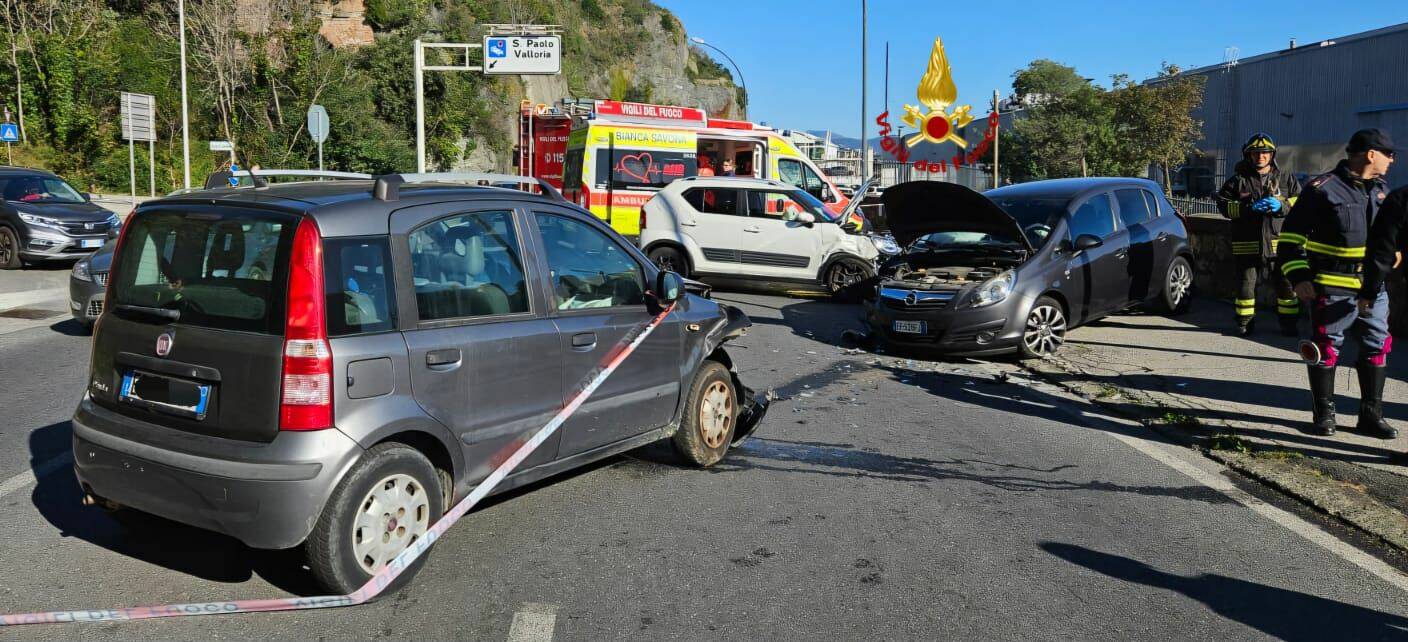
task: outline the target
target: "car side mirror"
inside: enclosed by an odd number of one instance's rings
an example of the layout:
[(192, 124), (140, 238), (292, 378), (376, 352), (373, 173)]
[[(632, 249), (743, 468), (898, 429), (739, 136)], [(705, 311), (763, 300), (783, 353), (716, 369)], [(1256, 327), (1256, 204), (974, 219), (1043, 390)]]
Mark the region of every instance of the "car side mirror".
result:
[(1075, 239), (1072, 248), (1077, 252), (1084, 252), (1101, 246), (1104, 242), (1099, 238), (1090, 234), (1082, 234)]
[(677, 273), (666, 270), (660, 270), (657, 275), (655, 287), (656, 298), (660, 304), (667, 305), (680, 299), (685, 294), (684, 279)]
[(815, 223), (816, 219), (814, 215), (808, 212), (800, 212), (795, 214), (794, 220), (799, 223), (810, 228)]
[(841, 229), (845, 232), (849, 233), (853, 233), (857, 232), (860, 228), (859, 224), (855, 221), (851, 220), (841, 225)]
[(91, 202), (97, 195), (93, 193), (88, 193), (84, 192), (86, 193), (82, 193), (83, 198), (85, 202)]

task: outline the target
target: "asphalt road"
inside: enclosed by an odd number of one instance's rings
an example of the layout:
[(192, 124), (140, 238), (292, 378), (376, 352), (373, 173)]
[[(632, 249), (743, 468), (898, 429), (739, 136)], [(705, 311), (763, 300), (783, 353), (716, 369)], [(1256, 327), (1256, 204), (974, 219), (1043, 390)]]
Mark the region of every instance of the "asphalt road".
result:
[[(1225, 474), (1195, 455), (1141, 439), (1149, 434), (1023, 377), (1013, 364), (927, 361), (847, 351), (837, 345), (841, 329), (856, 326), (857, 308), (757, 294), (718, 293), (716, 298), (739, 302), (758, 325), (730, 349), (747, 383), (779, 395), (757, 436), (710, 471), (681, 467), (666, 448), (652, 447), (500, 497), (469, 515), (437, 544), (428, 566), (407, 590), (371, 605), (339, 610), (141, 622), (0, 629), (0, 638), (107, 639), (157, 638), (646, 639), (1402, 639), (1408, 635), (1408, 592), (1353, 563), (1341, 543), (1317, 544), (1305, 536), (1329, 537), (1294, 517), (1282, 524), (1150, 456), (1150, 451), (1212, 479)], [(309, 578), (293, 554), (252, 551), (227, 538), (152, 518), (119, 521), (97, 509), (84, 508), (66, 463), (71, 412), (85, 380), (88, 340), (66, 322), (0, 333), (0, 569), (0, 612), (91, 608), (311, 594)]]

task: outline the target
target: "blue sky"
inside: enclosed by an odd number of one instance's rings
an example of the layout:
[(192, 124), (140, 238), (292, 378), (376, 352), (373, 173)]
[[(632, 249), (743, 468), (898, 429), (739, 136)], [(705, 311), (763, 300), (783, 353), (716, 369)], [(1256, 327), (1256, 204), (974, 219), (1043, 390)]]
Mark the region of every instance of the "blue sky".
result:
[[(959, 91), (959, 104), (973, 104), (976, 112), (986, 112), (993, 89), (1011, 92), (1011, 74), (1035, 58), (1049, 58), (1075, 67), (1081, 74), (1108, 86), (1110, 75), (1124, 72), (1139, 80), (1156, 74), (1163, 60), (1188, 68), (1221, 62), (1226, 47), (1237, 46), (1242, 58), (1285, 48), (1293, 36), (1301, 46), (1408, 21), (1408, 0), (1238, 2), (1189, 0), (1155, 3), (1124, 0), (966, 3), (925, 0), (869, 0), (869, 135), (875, 136), (874, 116), (884, 109), (885, 42), (890, 41), (890, 111), (898, 114), (903, 103), (918, 104), (914, 94), (935, 36), (943, 38)], [(655, 0), (679, 16), (688, 32), (726, 51), (740, 66), (750, 93), (749, 119), (784, 128), (827, 129), (855, 137), (860, 130), (860, 0)]]

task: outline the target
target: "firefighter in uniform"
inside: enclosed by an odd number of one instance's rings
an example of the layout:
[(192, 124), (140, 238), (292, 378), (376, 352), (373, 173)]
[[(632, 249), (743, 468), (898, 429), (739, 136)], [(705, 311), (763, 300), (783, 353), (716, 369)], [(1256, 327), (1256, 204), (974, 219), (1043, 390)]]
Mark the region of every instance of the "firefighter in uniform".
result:
[[(1370, 284), (1363, 277), (1368, 234), (1386, 197), (1386, 185), (1382, 178), (1393, 161), (1393, 144), (1387, 134), (1374, 128), (1356, 132), (1347, 146), (1348, 157), (1331, 172), (1309, 181), (1286, 219), (1279, 240), (1278, 256), (1283, 273), (1294, 285), (1296, 295), (1311, 308), (1311, 337), (1301, 343), (1301, 354), (1307, 363), (1313, 402), (1313, 426), (1317, 434), (1329, 436), (1335, 433), (1334, 371), (1346, 333), (1358, 343), (1357, 367), (1361, 396), (1358, 419), (1359, 431), (1390, 440), (1398, 433), (1382, 419), (1382, 394), (1387, 356), (1391, 349), (1391, 337), (1388, 331), (1388, 299), (1382, 281)], [(1356, 300), (1365, 296), (1363, 306)]]
[[(1390, 193), (1386, 198), (1370, 231), (1366, 251), (1364, 283), (1360, 291), (1359, 305), (1361, 314), (1369, 313), (1377, 302), (1377, 293), (1381, 291), (1389, 274), (1401, 265), (1403, 253), (1408, 250), (1408, 218), (1408, 187), (1401, 187)], [(1381, 392), (1385, 374), (1381, 368), (1376, 375), (1377, 379), (1371, 382)], [(1395, 457), (1401, 461), (1408, 461), (1408, 453), (1401, 452)]]
[(1277, 240), (1284, 218), (1295, 203), (1300, 187), (1293, 175), (1281, 171), (1275, 160), (1276, 149), (1273, 139), (1263, 132), (1250, 137), (1242, 148), (1243, 160), (1236, 164), (1234, 175), (1228, 179), (1216, 195), (1219, 211), (1231, 220), (1230, 231), (1235, 264), (1240, 283), (1234, 307), (1234, 314), (1240, 335), (1245, 336), (1253, 332), (1255, 321), (1256, 289), (1259, 281), (1270, 279), (1275, 284), (1278, 316), (1283, 334), (1296, 337), (1299, 305), (1290, 283), (1283, 275), (1272, 269), (1277, 247)]

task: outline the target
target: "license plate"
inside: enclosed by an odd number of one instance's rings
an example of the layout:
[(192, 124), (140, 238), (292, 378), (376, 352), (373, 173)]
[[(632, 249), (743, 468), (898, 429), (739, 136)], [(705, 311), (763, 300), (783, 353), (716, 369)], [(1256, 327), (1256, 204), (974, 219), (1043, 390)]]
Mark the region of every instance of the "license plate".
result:
[(893, 323), (893, 330), (900, 333), (921, 334), (925, 334), (925, 322), (914, 320), (895, 320)]
[(85, 248), (97, 248), (102, 246), (104, 242), (102, 239), (84, 239), (80, 241), (80, 247)]
[(120, 401), (164, 413), (200, 420), (205, 417), (210, 397), (210, 386), (140, 371), (132, 371), (124, 374), (119, 394)]

